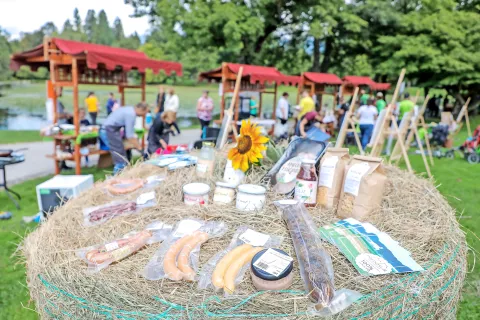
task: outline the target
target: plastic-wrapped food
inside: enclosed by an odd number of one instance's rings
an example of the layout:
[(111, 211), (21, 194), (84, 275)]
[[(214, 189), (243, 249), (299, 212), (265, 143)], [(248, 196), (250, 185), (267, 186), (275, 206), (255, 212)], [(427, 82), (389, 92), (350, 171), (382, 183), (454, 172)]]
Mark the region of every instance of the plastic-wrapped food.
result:
[(121, 260), (136, 252), (146, 245), (162, 241), (170, 234), (172, 227), (159, 221), (155, 221), (147, 225), (145, 229), (139, 232), (133, 231), (125, 235), (124, 237), (101, 244), (88, 247), (77, 250), (77, 256), (84, 260), (88, 265), (87, 271), (90, 273), (96, 273), (113, 263)]
[(106, 193), (112, 196), (120, 196), (132, 193), (140, 189), (144, 191), (157, 186), (165, 179), (165, 175), (153, 175), (144, 179), (140, 178), (135, 178), (131, 179), (111, 177), (103, 182), (103, 187)]
[(253, 230), (246, 226), (241, 226), (236, 231), (228, 247), (214, 255), (203, 267), (200, 273), (199, 288), (202, 289), (213, 288), (217, 290), (224, 289), (225, 293), (230, 294), (235, 291), (235, 286), (239, 284), (242, 280), (251, 260), (255, 254), (264, 248), (278, 247), (283, 242), (283, 238), (279, 236), (265, 234)]
[(308, 293), (311, 300), (314, 304), (310, 311), (317, 315), (330, 315), (339, 312), (347, 307), (361, 296), (359, 293), (345, 289), (335, 293), (333, 264), (330, 256), (323, 247), (315, 225), (303, 203), (293, 200), (281, 200), (274, 203), (282, 212), (282, 217), (286, 223), (290, 233), (295, 249), (301, 275), (305, 288)]
[(163, 243), (145, 267), (143, 275), (146, 279), (153, 280), (157, 280), (165, 278), (175, 281), (185, 280), (194, 282), (198, 268), (200, 246), (211, 238), (221, 236), (226, 232), (227, 228), (223, 222), (205, 221), (191, 218), (193, 219), (185, 219), (178, 222), (174, 230)]
[(113, 201), (103, 205), (94, 207), (91, 207), (83, 209), (84, 223), (85, 226), (90, 226), (102, 224), (111, 219), (121, 216), (137, 212), (143, 208), (150, 207), (156, 204), (156, 198), (155, 191), (151, 191), (139, 195), (135, 201)]

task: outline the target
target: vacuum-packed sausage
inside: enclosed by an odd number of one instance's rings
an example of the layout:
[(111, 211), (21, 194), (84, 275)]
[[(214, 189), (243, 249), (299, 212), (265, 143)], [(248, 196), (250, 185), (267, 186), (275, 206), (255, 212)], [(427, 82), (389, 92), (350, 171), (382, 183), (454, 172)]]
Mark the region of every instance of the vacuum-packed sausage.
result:
[(219, 289), (224, 287), (224, 276), (226, 271), (230, 264), (245, 252), (249, 251), (253, 247), (248, 244), (244, 244), (237, 247), (229, 252), (220, 260), (216, 266), (212, 275), (212, 283), (215, 287), (215, 288)]
[[(142, 188), (145, 182), (143, 179), (110, 179), (106, 181), (105, 182), (105, 188), (112, 194), (117, 195), (121, 195), (130, 193)], [(121, 187), (119, 185), (125, 185)]]
[(183, 279), (189, 281), (193, 281), (196, 273), (190, 266), (189, 259), (192, 250), (196, 247), (202, 244), (207, 241), (209, 237), (207, 233), (198, 231), (193, 234), (193, 238), (189, 242), (185, 244), (180, 253), (177, 260), (177, 265), (179, 270), (183, 272)]
[(242, 253), (242, 254), (232, 261), (225, 273), (224, 278), (224, 291), (230, 294), (234, 292), (235, 288), (235, 280), (239, 272), (244, 265), (251, 262), (255, 254), (263, 250), (263, 247), (254, 247)]

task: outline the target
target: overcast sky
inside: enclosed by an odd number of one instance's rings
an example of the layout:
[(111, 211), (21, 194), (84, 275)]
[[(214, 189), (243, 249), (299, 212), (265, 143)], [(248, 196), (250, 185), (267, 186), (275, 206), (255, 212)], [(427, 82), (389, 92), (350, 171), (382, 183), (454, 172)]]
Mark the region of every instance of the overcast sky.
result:
[(38, 29), (45, 23), (52, 20), (58, 28), (61, 28), (66, 19), (70, 19), (73, 24), (73, 11), (76, 6), (79, 10), (80, 15), (83, 21), (89, 9), (93, 9), (97, 12), (103, 9), (106, 11), (110, 25), (111, 25), (117, 15), (122, 21), (124, 30), (127, 36), (136, 31), (142, 36), (149, 28), (148, 17), (136, 18), (130, 18), (129, 15), (133, 13), (133, 9), (130, 5), (125, 5), (123, 0), (81, 0), (77, 1), (71, 0), (0, 0), (0, 27), (7, 30), (13, 38), (18, 38), (20, 32), (31, 32)]

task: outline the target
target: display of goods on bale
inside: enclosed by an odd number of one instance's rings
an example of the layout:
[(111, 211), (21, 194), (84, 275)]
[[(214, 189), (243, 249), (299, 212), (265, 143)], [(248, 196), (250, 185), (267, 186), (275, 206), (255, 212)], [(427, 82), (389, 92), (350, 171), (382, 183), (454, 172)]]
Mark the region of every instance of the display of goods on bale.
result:
[[(98, 206), (108, 202), (97, 186), (62, 206), (44, 223), (26, 237), (21, 247), (25, 256), (28, 288), (36, 309), (43, 319), (185, 319), (230, 318), (310, 319), (311, 296), (306, 291), (300, 274), (296, 251), (287, 225), (273, 202), (285, 197), (268, 191), (262, 212), (252, 211), (247, 214), (235, 208), (235, 202), (229, 205), (187, 206), (183, 203), (182, 186), (197, 181), (193, 167), (169, 172), (164, 182), (155, 187), (157, 204), (130, 215), (121, 215), (95, 227), (83, 227), (83, 208)], [(455, 319), (466, 272), (467, 243), (455, 216), (455, 212), (431, 182), (385, 164), (384, 171), (387, 178), (381, 203), (366, 217), (368, 222), (397, 241), (425, 271), (419, 272), (362, 276), (355, 267), (333, 244), (323, 241), (321, 246), (332, 259), (334, 286), (362, 293), (362, 298), (328, 319), (423, 319)], [(198, 276), (211, 258), (229, 246), (237, 229), (243, 226), (264, 234), (283, 237), (284, 241), (276, 247), (293, 258), (293, 282), (289, 289), (276, 292), (258, 291), (251, 280), (250, 273), (246, 273), (242, 280), (227, 297), (211, 288), (200, 289), (196, 283), (166, 279), (151, 282), (140, 274), (150, 260), (161, 247), (162, 243), (151, 244), (94, 274), (87, 274), (85, 262), (75, 256), (75, 250), (103, 243), (129, 233), (132, 229), (143, 230), (151, 222), (159, 220), (171, 226), (186, 218), (225, 223), (228, 229), (222, 237), (212, 238), (202, 244), (198, 259)], [(338, 218), (333, 210), (317, 207), (306, 208), (317, 228), (337, 222)], [(118, 178), (145, 178), (152, 173), (153, 166), (140, 164), (123, 172)], [(245, 178), (245, 183), (258, 184), (272, 165), (265, 162), (262, 166), (253, 166)], [(221, 181), (226, 157), (217, 155), (217, 166), (213, 178), (202, 181), (210, 185), (212, 197), (216, 181)], [(328, 301), (331, 291), (328, 279), (320, 279)], [(124, 200), (134, 201), (133, 196)]]

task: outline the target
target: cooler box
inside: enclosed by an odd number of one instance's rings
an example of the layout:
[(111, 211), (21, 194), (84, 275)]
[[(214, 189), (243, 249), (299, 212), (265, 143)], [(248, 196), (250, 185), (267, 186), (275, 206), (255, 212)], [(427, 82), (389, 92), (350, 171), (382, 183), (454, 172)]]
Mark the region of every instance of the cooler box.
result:
[(37, 197), (39, 210), (43, 212), (52, 212), (56, 207), (60, 206), (62, 202), (77, 197), (82, 192), (92, 187), (94, 183), (93, 175), (58, 175), (36, 186)]

